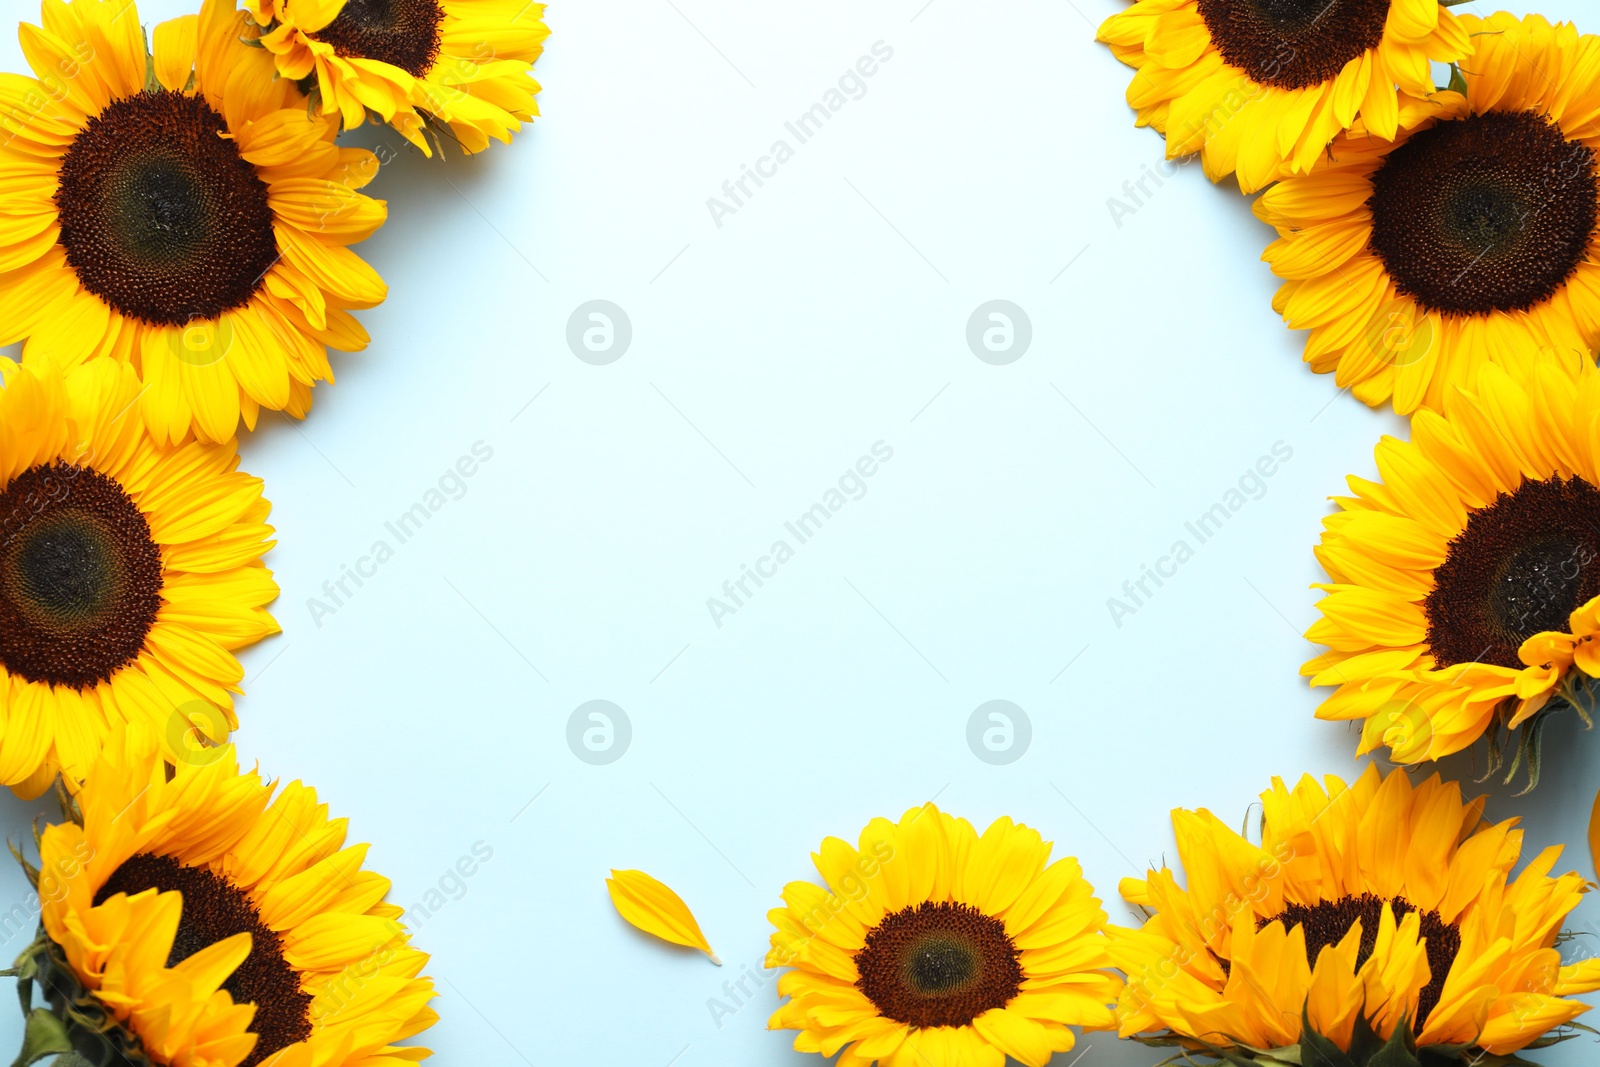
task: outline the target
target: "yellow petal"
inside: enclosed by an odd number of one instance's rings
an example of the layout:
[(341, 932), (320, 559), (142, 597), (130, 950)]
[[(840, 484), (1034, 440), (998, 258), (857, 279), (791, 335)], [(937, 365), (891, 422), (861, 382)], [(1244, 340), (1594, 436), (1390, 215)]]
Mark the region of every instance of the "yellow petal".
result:
[(182, 91), (187, 85), (196, 61), (198, 16), (191, 14), (163, 22), (156, 26), (153, 36), (153, 67), (158, 81), (166, 88), (175, 92)]
[(344, 5), (343, 0), (291, 0), (282, 5), (286, 20), (307, 33), (313, 33), (326, 27), (340, 12)]
[(1591, 812), (1588, 834), (1588, 838), (1591, 851), (1591, 863), (1595, 868), (1598, 876), (1600, 876), (1600, 793), (1597, 793)]
[(707, 954), (714, 963), (721, 965), (721, 960), (711, 948), (686, 904), (672, 889), (644, 872), (636, 870), (613, 870), (606, 884), (612, 901), (619, 914), (630, 924), (643, 931), (671, 943), (698, 949)]

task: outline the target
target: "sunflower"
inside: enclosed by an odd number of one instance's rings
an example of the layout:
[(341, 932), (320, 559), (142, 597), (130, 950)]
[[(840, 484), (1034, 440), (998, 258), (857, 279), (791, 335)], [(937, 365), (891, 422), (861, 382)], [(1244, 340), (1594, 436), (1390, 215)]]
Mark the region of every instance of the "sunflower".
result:
[(176, 444), (191, 432), (213, 443), (233, 438), (240, 420), (253, 429), (262, 407), (304, 417), (315, 381), (332, 379), (325, 346), (351, 352), (367, 345), (367, 335), (348, 309), (373, 307), (386, 295), (381, 278), (345, 246), (369, 236), (385, 219), (385, 204), (357, 193), (378, 170), (370, 151), (336, 147), (337, 121), (312, 118), (291, 82), (274, 79), (270, 54), (249, 45), (257, 31), (230, 0), (206, 0), (200, 13), (157, 25), (149, 57), (136, 11), (126, 0), (44, 0), (42, 26), (21, 25), (20, 44), (38, 79), (0, 73), (0, 187), (7, 209), (0, 223), (0, 346), (25, 339), (24, 357), (71, 365), (102, 354), (140, 368), (146, 425), (158, 442)]
[(231, 699), (243, 675), (233, 650), (280, 631), (265, 608), (279, 590), (260, 558), (273, 544), (260, 480), (238, 471), (235, 445), (191, 442), (174, 449), (155, 445), (141, 420), (138, 377), (128, 365), (102, 358), (69, 370), (0, 360), (0, 620), (0, 782), (27, 797), (38, 795), (60, 770), (71, 788), (84, 777), (112, 725), (143, 719), (178, 751), (192, 745), (191, 726), (217, 741), (234, 725)]
[(1586, 714), (1590, 699), (1584, 679), (1600, 675), (1600, 388), (1600, 374), (1587, 356), (1547, 354), (1512, 370), (1490, 362), (1478, 374), (1476, 389), (1451, 389), (1441, 411), (1426, 407), (1413, 417), (1411, 442), (1385, 437), (1375, 449), (1380, 482), (1350, 477), (1351, 497), (1337, 498), (1341, 510), (1327, 517), (1317, 556), (1330, 578), (1307, 638), (1330, 649), (1301, 668), (1315, 686), (1337, 686), (1316, 712), (1321, 719), (1364, 720), (1360, 752), (1388, 744), (1396, 762), (1411, 763), (1460, 751), (1488, 732), (1496, 766), (1500, 733), (1534, 721), (1519, 737), (1519, 754), (1535, 757), (1544, 711), (1571, 705)]
[(539, 114), (535, 97), (541, 88), (531, 74), (549, 31), (542, 19), (545, 4), (525, 0), (245, 0), (245, 6), (266, 31), (260, 42), (273, 54), (280, 75), (301, 84), (319, 100), (322, 114), (342, 117), (345, 128), (360, 126), (370, 110), (425, 153), (432, 155), (424, 127), (445, 131), (468, 154), (485, 150), (491, 138), (509, 143), (512, 133)]
[(82, 994), (72, 999), (95, 1004), (133, 1035), (155, 1063), (217, 1067), (343, 1067), (398, 1067), (429, 1055), (425, 1049), (394, 1046), (434, 1023), (432, 981), (419, 975), (428, 957), (409, 946), (400, 908), (384, 902), (390, 881), (362, 868), (367, 845), (345, 846), (346, 820), (330, 820), (315, 791), (296, 781), (282, 788), (239, 770), (232, 746), (202, 749), (170, 765), (152, 731), (137, 724), (113, 732), (75, 804), (74, 818), (44, 830), (35, 877), (42, 902), (41, 936), (26, 956), (70, 975)]
[[(1415, 787), (1400, 769), (1383, 776), (1371, 765), (1352, 787), (1330, 775), (1323, 786), (1307, 775), (1291, 791), (1280, 778), (1263, 794), (1261, 842), (1255, 845), (1205, 810), (1176, 810), (1172, 816), (1187, 889), (1165, 868), (1122, 883), (1122, 895), (1150, 916), (1140, 929), (1107, 928), (1112, 957), (1129, 978), (1117, 1007), (1121, 1036), (1180, 1043), (1197, 1050), (1228, 1048), (1245, 1060), (1260, 1052), (1328, 1041), (1347, 1052), (1365, 1040), (1393, 1039), (1404, 1051), (1431, 1048), (1441, 1059), (1473, 1062), (1560, 1040), (1556, 1031), (1589, 1007), (1566, 996), (1600, 988), (1600, 959), (1564, 967), (1555, 946), (1562, 920), (1578, 904), (1586, 883), (1578, 873), (1549, 877), (1562, 849), (1548, 848), (1512, 880), (1522, 841), (1514, 819), (1492, 826), (1482, 821), (1483, 801), (1463, 803), (1458, 786), (1433, 777)], [(1265, 1062), (1303, 1062), (1299, 1057), (1277, 1056)]]
[(1310, 330), (1304, 358), (1317, 373), (1335, 372), (1338, 385), (1373, 407), (1391, 399), (1400, 414), (1440, 404), (1451, 383), (1469, 383), (1488, 359), (1517, 360), (1542, 350), (1591, 353), (1600, 341), (1600, 260), (1596, 243), (1597, 201), (1596, 150), (1600, 148), (1600, 38), (1534, 15), (1521, 20), (1503, 12), (1486, 18), (1460, 16), (1477, 49), (1451, 90), (1405, 101), (1400, 132), (1359, 125), (1333, 142), (1327, 164), (1266, 191), (1254, 212), (1280, 233), (1263, 257), (1284, 280), (1273, 304), (1292, 328)]
[(791, 882), (782, 893), (786, 906), (768, 913), (775, 928), (765, 966), (795, 968), (779, 977), (778, 993), (788, 999), (769, 1021), (769, 1029), (799, 1029), (795, 1049), (838, 1057), (837, 1067), (861, 1067), (877, 1061), (892, 1067), (1000, 1067), (1007, 1055), (1033, 1067), (1074, 1046), (1073, 1025), (1108, 1030), (1120, 984), (1112, 973), (1101, 929), (1106, 917), (1074, 858), (1048, 863), (1051, 847), (1036, 831), (1001, 817), (979, 837), (970, 823), (941, 812), (932, 803), (907, 811), (898, 823), (876, 818), (861, 832), (858, 848), (829, 837), (812, 858), (828, 889), (806, 882)]
[(1140, 126), (1150, 125), (1165, 135), (1168, 159), (1199, 152), (1205, 172), (1215, 182), (1234, 172), (1243, 191), (1251, 193), (1284, 174), (1308, 171), (1334, 137), (1360, 119), (1381, 136), (1393, 136), (1399, 119), (1399, 90), (1422, 96), (1434, 90), (1429, 61), (1454, 62), (1470, 54), (1472, 45), (1462, 25), (1439, 0), (1140, 0), (1102, 23), (1097, 34), (1118, 59), (1137, 70), (1126, 96)]

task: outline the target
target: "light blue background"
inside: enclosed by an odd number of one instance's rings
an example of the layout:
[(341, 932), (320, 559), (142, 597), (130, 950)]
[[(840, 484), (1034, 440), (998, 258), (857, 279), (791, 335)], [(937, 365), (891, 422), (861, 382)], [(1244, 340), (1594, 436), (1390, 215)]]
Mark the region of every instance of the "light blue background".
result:
[[(763, 1030), (776, 1001), (770, 983), (719, 1028), (706, 1002), (761, 960), (781, 885), (809, 877), (812, 848), (930, 798), (980, 825), (1008, 813), (1080, 857), (1115, 921), (1130, 921), (1115, 884), (1171, 853), (1170, 808), (1202, 805), (1235, 820), (1274, 774), (1357, 773), (1354, 729), (1313, 719), (1317, 699), (1297, 676), (1320, 575), (1310, 549), (1345, 473), (1373, 474), (1372, 444), (1404, 422), (1370, 410), (1300, 364), (1301, 343), (1269, 309), (1275, 281), (1257, 258), (1270, 236), (1239, 195), (1186, 166), (1118, 226), (1106, 203), (1163, 158), (1158, 136), (1134, 128), (1122, 95), (1131, 74), (1091, 39), (1117, 0), (740, 4), (710, 0), (584, 0), (553, 7), (540, 121), (513, 146), (443, 163), (398, 151), (368, 192), (390, 199), (391, 223), (359, 250), (391, 284), (389, 302), (364, 316), (372, 348), (340, 359), (304, 425), (268, 415), (242, 451), (273, 499), (281, 636), (249, 651), (238, 745), (268, 773), (313, 782), (410, 906), (482, 841), (494, 854), (416, 934), (439, 985), (442, 1022), (426, 1036), (443, 1063), (806, 1064), (786, 1035)], [(1567, 866), (1590, 869), (1583, 836), (1600, 740), (1564, 722), (1548, 731), (1546, 781), (1531, 799), (1495, 789), (1490, 814), (1526, 818), (1530, 850), (1568, 840)], [(894, 458), (737, 613), (714, 625), (705, 603), (881, 439)], [(1294, 458), (1135, 615), (1114, 626), (1106, 605), (1279, 440)], [(683, 893), (727, 966), (647, 940), (616, 918), (602, 884), (609, 867), (643, 867)], [(720, 228), (706, 205), (881, 40), (894, 58)], [(320, 627), (307, 605), (480, 440), (494, 451), (464, 489)], [(1032, 319), (1033, 346), (1008, 367), (980, 362), (964, 341), (969, 314), (994, 298), (1015, 301)], [(980, 762), (964, 740), (969, 714), (991, 698), (1015, 701), (1032, 719), (1032, 747), (1007, 767)], [(580, 762), (565, 743), (568, 715), (591, 699), (614, 700), (632, 719), (632, 747), (605, 767)], [(564, 341), (569, 315), (592, 298), (616, 302), (632, 320), (632, 346), (608, 367), (579, 361)], [(1159, 1054), (1096, 1034), (1079, 1043), (1084, 1067), (1153, 1064)], [(0, 825), (20, 839), (36, 806), (4, 800)], [(0, 914), (26, 893), (19, 872), (0, 872)], [(1543, 1057), (1550, 1065), (1592, 1062), (1588, 1039)], [(140, 11), (147, 24), (189, 9), (167, 0)], [(1547, 15), (1580, 18), (1579, 0), (1544, 0)], [(0, 1047), (14, 1047), (19, 1021), (0, 1011)], [(4, 0), (5, 21), (38, 17), (33, 5)], [(392, 132), (367, 130), (362, 143), (402, 147)], [(14, 39), (0, 46), (5, 68), (23, 69)]]

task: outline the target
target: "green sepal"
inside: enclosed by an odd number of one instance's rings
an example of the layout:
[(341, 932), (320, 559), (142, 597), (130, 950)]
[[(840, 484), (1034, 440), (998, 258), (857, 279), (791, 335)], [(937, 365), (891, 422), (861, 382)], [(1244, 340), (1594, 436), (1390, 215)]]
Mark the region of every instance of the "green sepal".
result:
[(1352, 1033), (1350, 1052), (1352, 1059), (1358, 1064), (1368, 1062), (1385, 1047), (1386, 1041), (1372, 1027), (1364, 1012), (1357, 1014)]
[(27, 1067), (48, 1056), (58, 1056), (75, 1051), (66, 1026), (63, 1020), (45, 1008), (35, 1008), (26, 1015), (24, 1036), (21, 1049), (11, 1067)]
[[(1547, 705), (1514, 732), (1508, 727), (1517, 702), (1510, 697), (1497, 710), (1486, 733), (1487, 760), (1485, 773), (1477, 781), (1485, 781), (1507, 766), (1506, 753), (1511, 749), (1511, 759), (1502, 783), (1509, 785), (1516, 781), (1519, 771), (1526, 767), (1526, 784), (1514, 795), (1522, 796), (1532, 791), (1540, 781), (1542, 766), (1542, 735), (1552, 717), (1565, 711), (1575, 711), (1587, 729), (1592, 729), (1600, 697), (1600, 687), (1592, 686), (1590, 680), (1574, 672), (1570, 672)], [(1457, 88), (1453, 75), (1450, 88)]]
[(1303, 1006), (1301, 1045), (1309, 1053), (1313, 1062), (1328, 1067), (1358, 1067), (1350, 1052), (1341, 1049), (1329, 1038), (1315, 1031), (1310, 1023), (1307, 1009)]
[(1387, 1042), (1375, 1053), (1365, 1061), (1364, 1067), (1421, 1067), (1412, 1039), (1412, 1031), (1409, 1018), (1402, 1017)]
[(1464, 96), (1467, 94), (1467, 84), (1463, 74), (1458, 64), (1452, 63), (1450, 67), (1451, 75), (1446, 90), (1456, 92)]
[[(152, 1067), (138, 1037), (119, 1023), (96, 996), (79, 983), (61, 948), (51, 941), (41, 926), (37, 936), (9, 970), (1, 973), (17, 978), (19, 1000), (27, 1022), (22, 1050), (12, 1067), (27, 1067), (48, 1055), (58, 1056), (53, 1067)], [(35, 991), (43, 1002), (38, 1008), (33, 1005)]]
[[(1378, 1035), (1363, 1014), (1357, 1015), (1348, 1051), (1311, 1027), (1307, 1012), (1302, 1010), (1302, 1037), (1298, 1044), (1272, 1049), (1256, 1048), (1235, 1040), (1227, 1048), (1170, 1031), (1135, 1036), (1131, 1039), (1148, 1046), (1180, 1049), (1157, 1067), (1181, 1064), (1197, 1067), (1226, 1064), (1230, 1067), (1424, 1067), (1540, 1067), (1516, 1054), (1492, 1055), (1473, 1045), (1441, 1044), (1417, 1047), (1410, 1020), (1402, 1019), (1387, 1040)], [(1570, 1023), (1529, 1043), (1528, 1049), (1549, 1047), (1577, 1036), (1578, 1029), (1596, 1031)]]

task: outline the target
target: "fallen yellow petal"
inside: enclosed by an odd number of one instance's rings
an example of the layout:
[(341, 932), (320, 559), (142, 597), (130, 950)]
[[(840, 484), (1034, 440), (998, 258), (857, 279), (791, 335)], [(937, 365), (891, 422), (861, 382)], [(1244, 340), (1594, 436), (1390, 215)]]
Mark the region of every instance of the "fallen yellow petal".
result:
[(707, 941), (687, 905), (672, 889), (644, 872), (636, 870), (612, 870), (612, 877), (607, 879), (607, 887), (614, 906), (622, 918), (640, 930), (671, 943), (698, 949), (708, 955), (712, 962), (720, 966), (722, 962)]
[(1588, 837), (1591, 853), (1591, 864), (1595, 869), (1598, 877), (1600, 877), (1600, 793), (1598, 792), (1592, 808), (1588, 833)]

